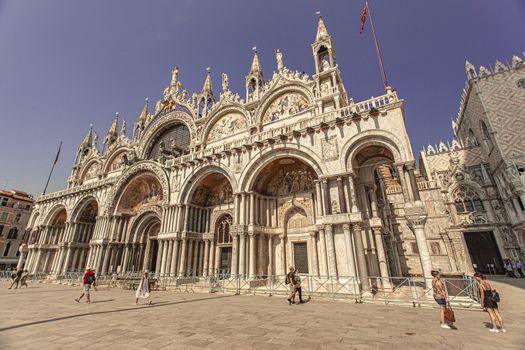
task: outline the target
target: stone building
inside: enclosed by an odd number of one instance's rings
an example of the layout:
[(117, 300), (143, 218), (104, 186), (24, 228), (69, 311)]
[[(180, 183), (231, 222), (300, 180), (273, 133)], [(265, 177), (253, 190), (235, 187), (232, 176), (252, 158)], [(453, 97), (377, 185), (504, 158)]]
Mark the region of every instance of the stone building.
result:
[[(127, 273), (148, 269), (160, 276), (206, 276), (222, 272), (247, 278), (286, 274), (288, 266), (295, 265), (302, 274), (338, 278), (358, 277), (366, 291), (369, 276), (429, 276), (432, 267), (450, 272), (467, 271), (470, 263), (462, 237), (450, 217), (456, 217), (452, 203), (443, 199), (446, 194), (434, 174), (438, 171), (430, 155), (423, 154), (422, 169), (417, 168), (405, 125), (404, 102), (390, 86), (384, 95), (361, 102), (354, 101), (347, 92), (341, 78), (334, 44), (320, 16), (312, 49), (315, 71), (312, 77), (285, 67), (282, 50), (276, 49), (277, 71), (265, 79), (256, 48), (246, 80), (245, 99), (230, 90), (227, 74), (222, 73), (222, 88), (219, 95), (214, 94), (209, 68), (201, 93), (190, 94), (182, 87), (177, 66), (161, 99), (151, 109), (147, 101), (128, 138), (125, 123), (116, 116), (100, 147), (98, 135), (91, 128), (79, 147), (67, 189), (39, 197), (30, 221), (31, 234), (26, 266), (32, 271), (44, 271), (54, 275), (91, 266), (100, 274)], [(481, 81), (481, 76), (468, 84)], [(511, 250), (500, 253), (507, 256)]]
[(421, 153), (420, 162), (422, 174), (439, 187), (448, 218), (443, 235), (450, 242), (458, 264), (454, 268), (460, 271), (481, 271), (485, 273), (503, 272), (503, 259), (523, 259), (525, 247), (525, 144), (523, 133), (525, 126), (525, 66), (521, 57), (513, 56), (509, 65), (498, 61), (490, 70), (482, 66), (477, 71), (468, 60), (465, 65), (467, 78), (457, 118), (451, 123), (455, 138), (451, 143), (429, 146)]
[(27, 239), (26, 234), (26, 228), (31, 212), (34, 200), (30, 195), (24, 192), (16, 190), (0, 190), (0, 270), (16, 268), (19, 257), (21, 244)]

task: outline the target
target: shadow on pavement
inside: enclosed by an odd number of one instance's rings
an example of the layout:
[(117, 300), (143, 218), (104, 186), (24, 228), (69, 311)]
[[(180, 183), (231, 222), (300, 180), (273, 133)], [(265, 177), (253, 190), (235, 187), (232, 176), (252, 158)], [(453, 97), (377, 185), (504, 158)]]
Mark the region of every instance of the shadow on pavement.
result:
[(487, 276), (489, 281), (493, 281), (506, 284), (515, 287), (522, 289), (525, 289), (525, 278), (513, 278), (505, 276)]
[(181, 304), (188, 303), (211, 300), (227, 298), (235, 297), (235, 295), (228, 295), (224, 296), (221, 296), (209, 298), (202, 298), (190, 300), (171, 302), (159, 302), (151, 305), (135, 306), (127, 308), (122, 309), (110, 310), (91, 312), (87, 312), (79, 314), (59, 317), (43, 320), (31, 322), (0, 328), (0, 332), (8, 331), (9, 330), (41, 324), (58, 321), (89, 316), (105, 314), (122, 312), (133, 311), (143, 309), (149, 309), (158, 307), (162, 307)]

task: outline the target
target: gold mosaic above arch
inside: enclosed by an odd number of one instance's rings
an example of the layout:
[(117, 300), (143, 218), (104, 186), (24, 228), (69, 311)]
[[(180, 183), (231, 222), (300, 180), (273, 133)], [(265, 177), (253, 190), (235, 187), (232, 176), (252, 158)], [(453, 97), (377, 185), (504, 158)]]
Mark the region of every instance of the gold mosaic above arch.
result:
[(301, 93), (294, 92), (282, 95), (277, 98), (269, 105), (264, 114), (262, 120), (263, 123), (268, 123), (279, 120), (298, 113), (308, 108), (309, 102), (307, 98)]
[(228, 113), (217, 120), (213, 125), (209, 133), (208, 132), (207, 142), (211, 142), (233, 134), (243, 130), (247, 127), (246, 117), (240, 113)]

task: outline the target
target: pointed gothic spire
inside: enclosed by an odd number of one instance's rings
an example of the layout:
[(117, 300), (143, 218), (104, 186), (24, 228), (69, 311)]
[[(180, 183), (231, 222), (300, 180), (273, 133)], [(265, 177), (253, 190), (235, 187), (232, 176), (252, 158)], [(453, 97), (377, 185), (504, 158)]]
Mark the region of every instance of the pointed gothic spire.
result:
[(213, 95), (212, 85), (211, 76), (211, 70), (208, 66), (206, 69), (207, 70), (207, 74), (201, 94), (204, 96), (207, 95)]
[(145, 120), (149, 113), (148, 109), (149, 99), (147, 98), (145, 98), (145, 104), (141, 113), (139, 117), (139, 120)]
[(80, 148), (85, 147), (91, 147), (93, 143), (92, 141), (93, 137), (93, 124), (90, 124), (90, 128), (83, 140), (80, 146)]
[(323, 38), (329, 35), (327, 31), (326, 27), (322, 18), (320, 11), (317, 11), (316, 14), (318, 17), (318, 24), (316, 37), (316, 41), (318, 41)]
[(108, 147), (110, 145), (114, 142), (115, 142), (118, 136), (118, 120), (119, 114), (120, 113), (116, 112), (114, 120), (104, 139), (104, 146)]
[(466, 58), (465, 60), (465, 70), (467, 77), (469, 80), (474, 78), (477, 77), (476, 71), (474, 65), (470, 63)]
[(252, 49), (254, 53), (253, 59), (251, 67), (250, 74), (256, 74), (260, 72), (261, 72), (261, 68), (258, 56), (257, 48), (256, 47), (252, 47), (254, 48)]
[(515, 55), (513, 55), (512, 60), (512, 67), (517, 67), (523, 63), (523, 60), (519, 57)]

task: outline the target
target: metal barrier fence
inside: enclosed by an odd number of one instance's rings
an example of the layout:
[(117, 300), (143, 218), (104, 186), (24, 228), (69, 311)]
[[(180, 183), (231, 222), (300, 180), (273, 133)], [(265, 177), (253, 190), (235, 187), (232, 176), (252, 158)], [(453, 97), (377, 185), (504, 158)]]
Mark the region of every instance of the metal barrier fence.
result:
[[(301, 279), (302, 294), (306, 297), (339, 300), (351, 300), (357, 303), (368, 302), (387, 304), (397, 304), (410, 305), (415, 307), (428, 306), (437, 306), (433, 298), (432, 288), (427, 288), (425, 278), (411, 277), (368, 277), (368, 291), (361, 287), (359, 279), (354, 276), (341, 276), (337, 277), (304, 275), (300, 275)], [(285, 296), (291, 293), (290, 285), (285, 283), (286, 275), (262, 276), (232, 275), (226, 271), (218, 271), (207, 276), (197, 276), (196, 271), (188, 271), (188, 276), (159, 276), (154, 273), (150, 273), (150, 281), (153, 289), (162, 290), (172, 290), (182, 292), (197, 292), (262, 295), (278, 295)], [(480, 301), (479, 286), (477, 281), (469, 276), (449, 278), (442, 278), (447, 294), (449, 303), (456, 307), (479, 307)], [(97, 276), (97, 284), (128, 289), (137, 289), (142, 272), (131, 272), (121, 275), (115, 274), (103, 276)], [(39, 272), (28, 276), (27, 281), (47, 280), (71, 284), (81, 284), (83, 273), (79, 272), (71, 272), (55, 275)], [(13, 271), (0, 271), (0, 280), (11, 280)]]

